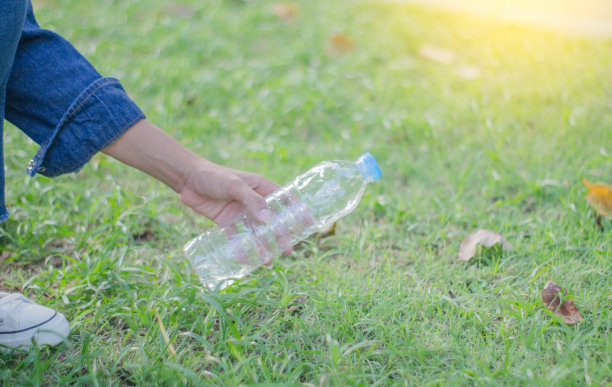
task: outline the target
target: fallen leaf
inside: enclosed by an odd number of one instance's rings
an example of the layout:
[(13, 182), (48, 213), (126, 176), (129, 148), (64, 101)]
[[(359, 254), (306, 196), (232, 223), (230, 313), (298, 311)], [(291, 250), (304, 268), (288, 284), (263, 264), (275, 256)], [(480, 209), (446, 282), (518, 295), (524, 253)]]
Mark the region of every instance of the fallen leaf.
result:
[(296, 299), (294, 304), (290, 305), (288, 308), (289, 313), (293, 315), (294, 314), (298, 313), (303, 307), (303, 306), (307, 300), (307, 296), (303, 295)]
[(460, 66), (455, 69), (457, 76), (465, 80), (473, 80), (477, 79), (480, 75), (480, 70), (478, 67), (470, 65), (463, 65), (465, 66)]
[(328, 44), (327, 50), (328, 54), (333, 55), (337, 55), (346, 53), (354, 49), (354, 43), (346, 36), (342, 34), (335, 34), (330, 37)]
[(502, 250), (508, 250), (513, 246), (500, 234), (491, 230), (479, 229), (468, 235), (468, 237), (461, 243), (458, 256), (458, 260), (463, 261), (467, 261), (475, 255), (477, 246), (479, 244), (490, 247), (498, 243), (502, 243)]
[(277, 3), (273, 4), (272, 9), (273, 13), (280, 19), (286, 22), (292, 22), (296, 20), (299, 14), (299, 7), (296, 3), (286, 2), (284, 3)]
[(440, 63), (448, 64), (454, 61), (455, 55), (452, 51), (442, 48), (429, 45), (425, 45), (420, 47), (419, 54), (424, 58)]
[(292, 305), (288, 307), (288, 311), (292, 314), (297, 310), (302, 307), (297, 305), (296, 305)]
[(549, 279), (541, 293), (543, 302), (545, 303), (552, 312), (561, 317), (566, 324), (572, 325), (578, 322), (582, 322), (583, 318), (572, 300), (564, 300), (562, 304), (560, 300), (568, 294), (563, 288), (563, 293), (560, 285), (550, 280)]
[(319, 233), (320, 238), (326, 238), (332, 236), (334, 236), (336, 232), (336, 228), (337, 222), (334, 222), (330, 227), (324, 230)]
[(612, 194), (611, 187), (608, 185), (600, 183), (593, 183), (583, 178), (582, 180), (584, 185), (588, 188), (589, 191), (586, 197), (587, 202), (597, 211), (599, 215), (610, 218), (612, 217)]
[(192, 18), (196, 11), (192, 8), (183, 4), (177, 3), (172, 3), (174, 4), (169, 4), (161, 9), (160, 13), (164, 14), (176, 16), (186, 18)]

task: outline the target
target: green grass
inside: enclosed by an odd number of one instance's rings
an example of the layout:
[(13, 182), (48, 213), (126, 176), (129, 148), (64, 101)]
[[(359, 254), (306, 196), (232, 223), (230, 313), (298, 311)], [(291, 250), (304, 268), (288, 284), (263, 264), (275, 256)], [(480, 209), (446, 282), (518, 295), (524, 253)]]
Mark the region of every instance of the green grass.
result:
[[(299, 19), (289, 24), (276, 18), (270, 1), (183, 0), (184, 9), (167, 0), (119, 1), (35, 0), (39, 22), (69, 38), (105, 75), (117, 76), (151, 119), (194, 150), (217, 163), (257, 172), (283, 184), (323, 159), (352, 159), (369, 149), (379, 161), (384, 177), (370, 186), (356, 211), (339, 222), (335, 236), (307, 242), (290, 256), (277, 259), (273, 270), (261, 269), (221, 293), (204, 290), (181, 254), (182, 244), (211, 225), (184, 208), (168, 188), (104, 156), (97, 156), (80, 173), (51, 180), (40, 176), (30, 180), (23, 171), (37, 147), (10, 125), (5, 129), (8, 201), (13, 218), (0, 227), (1, 290), (18, 291), (67, 315), (73, 329), (69, 340), (58, 347), (18, 356), (0, 356), (0, 380), (6, 385), (71, 384), (96, 385), (300, 384), (319, 385), (606, 385), (612, 384), (611, 298), (612, 222), (604, 219), (602, 231), (586, 201), (581, 178), (612, 184), (612, 40), (591, 40), (407, 5), (345, 0), (300, 1)], [(496, 229), (512, 243), (512, 250), (486, 252), (469, 264), (456, 261), (459, 243), (476, 228)], [(539, 294), (549, 278), (568, 288), (585, 321), (577, 326), (567, 326), (545, 308)], [(328, 54), (328, 39), (339, 32), (354, 42), (354, 50), (338, 55)], [(423, 45), (451, 51), (455, 56), (450, 63), (421, 56)], [(157, 325), (156, 307), (178, 356), (172, 356)], [(469, 65), (476, 79), (456, 75)]]

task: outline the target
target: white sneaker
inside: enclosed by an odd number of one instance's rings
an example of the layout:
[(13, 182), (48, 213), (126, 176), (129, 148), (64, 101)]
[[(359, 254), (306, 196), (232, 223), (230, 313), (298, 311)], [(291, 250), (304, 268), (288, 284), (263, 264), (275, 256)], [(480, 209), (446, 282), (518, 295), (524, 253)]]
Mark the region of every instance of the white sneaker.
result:
[(68, 337), (70, 327), (64, 315), (54, 310), (37, 304), (21, 294), (0, 292), (0, 351), (9, 352), (13, 349), (27, 351), (31, 349), (34, 340), (38, 346), (49, 345), (53, 346), (58, 344)]

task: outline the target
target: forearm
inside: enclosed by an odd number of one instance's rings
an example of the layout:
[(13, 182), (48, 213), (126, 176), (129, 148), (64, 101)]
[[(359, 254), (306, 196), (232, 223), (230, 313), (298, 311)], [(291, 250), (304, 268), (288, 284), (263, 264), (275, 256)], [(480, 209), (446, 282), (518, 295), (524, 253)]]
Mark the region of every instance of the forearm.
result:
[(229, 221), (237, 213), (245, 209), (259, 221), (268, 221), (271, 216), (264, 197), (277, 189), (278, 185), (259, 175), (232, 169), (215, 164), (189, 151), (169, 135), (144, 118), (134, 125), (123, 134), (111, 145), (101, 150), (105, 153), (124, 163), (140, 170), (163, 182), (177, 192), (181, 201), (199, 213), (218, 223)]
[(161, 181), (177, 192), (181, 191), (190, 173), (207, 161), (188, 150), (171, 136), (144, 118), (134, 125), (115, 142), (101, 151), (124, 163), (142, 171)]

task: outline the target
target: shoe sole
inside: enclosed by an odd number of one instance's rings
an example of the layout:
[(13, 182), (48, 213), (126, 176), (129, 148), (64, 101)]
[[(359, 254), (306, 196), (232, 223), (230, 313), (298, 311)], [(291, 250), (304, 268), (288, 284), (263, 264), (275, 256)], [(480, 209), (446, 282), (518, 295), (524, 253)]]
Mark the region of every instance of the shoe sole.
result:
[(33, 327), (25, 330), (12, 333), (12, 338), (3, 342), (4, 346), (0, 346), (0, 351), (8, 352), (14, 349), (16, 350), (29, 351), (32, 347), (32, 339), (36, 342), (39, 347), (46, 346), (54, 346), (65, 340), (68, 336), (70, 331), (70, 327), (64, 315), (56, 311), (55, 314), (47, 321), (38, 326)]

